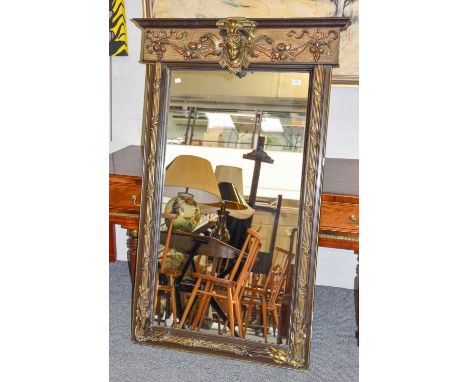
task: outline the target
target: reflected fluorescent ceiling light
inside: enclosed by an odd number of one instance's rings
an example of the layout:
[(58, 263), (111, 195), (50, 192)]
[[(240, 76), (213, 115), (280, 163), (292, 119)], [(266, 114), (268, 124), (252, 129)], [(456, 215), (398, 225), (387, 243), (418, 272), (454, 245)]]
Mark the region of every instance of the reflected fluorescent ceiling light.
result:
[(280, 118), (273, 118), (265, 117), (267, 118), (262, 118), (261, 129), (263, 132), (276, 133), (281, 133), (284, 131), (281, 123), (279, 119)]
[(301, 80), (299, 79), (292, 79), (292, 83), (291, 81), (292, 86), (301, 86)]
[(182, 82), (181, 78), (175, 78), (174, 81), (177, 85), (178, 84)]
[(231, 129), (235, 129), (235, 126), (233, 121), (230, 115), (225, 113), (214, 113), (206, 112), (205, 115), (207, 116), (208, 122), (208, 128), (214, 128)]

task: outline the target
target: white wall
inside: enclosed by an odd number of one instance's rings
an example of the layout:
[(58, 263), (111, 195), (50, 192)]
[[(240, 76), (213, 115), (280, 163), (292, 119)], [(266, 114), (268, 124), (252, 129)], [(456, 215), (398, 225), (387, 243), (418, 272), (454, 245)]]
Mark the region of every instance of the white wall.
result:
[[(137, 145), (141, 143), (141, 125), (143, 109), (145, 70), (144, 64), (139, 64), (140, 32), (130, 20), (137, 17), (142, 17), (141, 1), (133, 0), (126, 0), (126, 8), (129, 56), (125, 57), (112, 57), (112, 140), (110, 144), (110, 153), (130, 145)], [(343, 87), (333, 86), (331, 94), (326, 157), (338, 158), (359, 159), (358, 138), (359, 134), (358, 113), (359, 88), (355, 87)], [(352, 251), (324, 248), (319, 248), (319, 252), (317, 272), (317, 284), (353, 289), (357, 257)], [(118, 260), (127, 260), (126, 237), (126, 231), (116, 226), (116, 247)], [(244, 183), (248, 186), (247, 178), (248, 174), (244, 174)], [(179, 150), (180, 148), (173, 147), (168, 153)], [(275, 152), (271, 156), (276, 156), (281, 153)]]
[(332, 86), (330, 103), (327, 144), (326, 157), (331, 158), (359, 159), (359, 120), (358, 116), (359, 110), (359, 87), (354, 87)]
[(139, 63), (140, 55), (140, 31), (130, 20), (134, 18), (142, 17), (141, 0), (126, 0), (125, 2), (127, 25), (128, 47), (128, 56), (111, 57), (112, 93), (112, 140), (110, 143), (110, 152), (116, 151), (129, 145), (141, 144), (141, 132), (143, 109), (145, 70), (145, 65)]

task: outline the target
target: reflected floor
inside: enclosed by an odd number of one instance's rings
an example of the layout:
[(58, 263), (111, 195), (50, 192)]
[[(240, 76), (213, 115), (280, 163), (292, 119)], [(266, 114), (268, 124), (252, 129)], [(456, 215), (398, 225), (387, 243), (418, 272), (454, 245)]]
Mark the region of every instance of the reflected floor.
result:
[[(222, 322), (218, 322), (215, 320), (205, 319), (204, 323), (198, 332), (205, 334), (214, 335), (218, 336), (219, 335), (232, 337), (228, 326), (226, 327)], [(260, 342), (264, 343), (263, 328), (261, 325), (255, 325), (252, 327), (248, 327), (245, 337), (246, 340), (250, 340), (256, 342)], [(277, 339), (278, 331), (273, 329), (270, 325), (268, 333), (268, 343), (277, 344)], [(173, 323), (172, 315), (171, 314), (167, 320), (165, 320), (164, 317), (158, 322), (157, 316), (154, 322), (160, 326), (172, 327)], [(238, 329), (236, 325), (235, 329), (238, 334)], [(286, 338), (283, 338), (283, 343), (285, 343)], [(187, 331), (190, 331), (187, 326)]]

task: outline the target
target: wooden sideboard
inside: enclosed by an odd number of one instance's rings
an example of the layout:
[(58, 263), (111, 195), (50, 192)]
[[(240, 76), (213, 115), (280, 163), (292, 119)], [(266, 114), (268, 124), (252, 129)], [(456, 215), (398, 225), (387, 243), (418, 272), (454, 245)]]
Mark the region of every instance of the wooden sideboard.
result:
[(320, 216), (319, 241), (319, 246), (332, 248), (349, 249), (357, 252), (359, 249), (359, 160), (327, 158), (325, 164), (321, 209)]
[[(319, 246), (353, 250), (357, 252), (359, 248), (359, 215), (358, 160), (334, 159), (326, 159), (320, 220)], [(132, 279), (134, 274), (136, 258), (139, 216), (139, 206), (141, 191), (142, 161), (142, 146), (129, 146), (111, 154), (109, 158), (109, 193), (110, 210), (109, 214), (110, 230), (110, 246), (109, 261), (115, 261), (116, 257), (115, 247), (114, 224), (120, 225), (127, 230), (128, 239), (127, 243)]]
[[(127, 230), (127, 237), (128, 258), (130, 265), (130, 272), (133, 284), (133, 279), (135, 272), (136, 257), (138, 242), (139, 208), (139, 202), (141, 193), (142, 171), (142, 146), (129, 146), (111, 154), (109, 158), (109, 228), (110, 232), (109, 237), (110, 242), (109, 261), (116, 261), (115, 234), (115, 224), (120, 225)], [(131, 200), (133, 195), (136, 200)]]

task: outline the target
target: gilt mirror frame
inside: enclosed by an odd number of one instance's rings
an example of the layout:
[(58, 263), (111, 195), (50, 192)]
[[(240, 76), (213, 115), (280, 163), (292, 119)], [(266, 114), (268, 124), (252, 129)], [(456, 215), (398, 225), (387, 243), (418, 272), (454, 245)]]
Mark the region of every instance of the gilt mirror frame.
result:
[[(141, 60), (146, 66), (144, 117), (144, 156), (137, 259), (132, 305), (132, 339), (136, 342), (164, 347), (299, 369), (308, 369), (310, 360), (310, 344), (318, 244), (319, 221), (332, 67), (338, 66), (340, 31), (348, 26), (349, 18), (258, 19), (233, 18), (221, 19), (153, 19), (143, 18), (133, 20), (142, 31), (141, 48)], [(171, 70), (182, 69), (209, 70), (228, 70), (234, 74), (247, 68), (253, 70), (309, 72), (309, 83), (303, 157), (295, 276), (292, 300), (288, 346), (277, 345), (224, 336), (219, 337), (175, 328), (156, 326), (153, 321), (154, 282), (157, 269), (157, 251), (160, 238), (160, 216), (162, 204), (170, 76)]]

